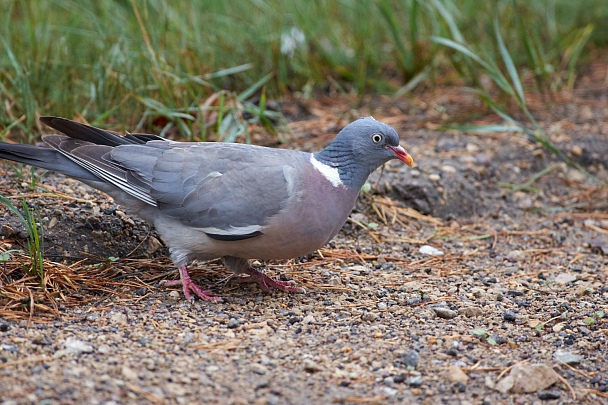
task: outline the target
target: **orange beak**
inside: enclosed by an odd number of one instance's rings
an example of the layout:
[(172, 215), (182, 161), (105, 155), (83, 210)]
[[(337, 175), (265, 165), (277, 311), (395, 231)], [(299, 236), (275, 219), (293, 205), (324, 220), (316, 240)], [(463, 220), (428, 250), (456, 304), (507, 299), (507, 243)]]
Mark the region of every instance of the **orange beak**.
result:
[(414, 161), (412, 157), (407, 153), (403, 147), (399, 146), (388, 146), (393, 152), (395, 154), (396, 158), (400, 160), (410, 167), (414, 167)]

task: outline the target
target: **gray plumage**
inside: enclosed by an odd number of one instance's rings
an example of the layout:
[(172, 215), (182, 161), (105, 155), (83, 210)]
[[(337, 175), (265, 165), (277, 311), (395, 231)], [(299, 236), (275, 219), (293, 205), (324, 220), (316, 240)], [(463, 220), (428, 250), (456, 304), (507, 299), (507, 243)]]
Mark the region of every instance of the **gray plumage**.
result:
[(248, 145), (223, 143), (187, 143), (170, 141), (152, 135), (132, 134), (125, 136), (55, 117), (41, 117), (42, 122), (66, 135), (43, 135), (43, 139), (52, 149), (23, 145), (0, 143), (0, 158), (6, 159), (60, 172), (106, 192), (131, 212), (154, 225), (170, 250), (172, 260), (180, 268), (180, 280), (166, 284), (182, 284), (187, 298), (191, 299), (190, 290), (202, 298), (216, 300), (190, 280), (186, 265), (193, 260), (209, 260), (221, 257), (232, 272), (248, 274), (265, 289), (275, 288), (291, 291), (302, 291), (288, 283), (274, 280), (249, 266), (247, 259), (287, 259), (313, 252), (331, 240), (344, 224), (354, 204), (359, 191), (371, 172), (390, 159), (399, 159), (411, 166), (414, 161), (399, 144), (398, 136), (392, 128), (370, 117), (357, 120), (345, 127), (329, 146), (316, 154)]

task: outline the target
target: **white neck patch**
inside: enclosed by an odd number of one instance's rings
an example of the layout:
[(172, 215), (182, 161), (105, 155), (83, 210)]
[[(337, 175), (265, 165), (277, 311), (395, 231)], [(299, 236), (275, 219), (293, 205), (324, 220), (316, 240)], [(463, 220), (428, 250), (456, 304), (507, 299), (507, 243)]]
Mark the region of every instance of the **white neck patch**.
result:
[(334, 187), (343, 186), (343, 184), (340, 178), (338, 169), (325, 164), (319, 161), (312, 154), (311, 156), (310, 162), (327, 180), (331, 182)]

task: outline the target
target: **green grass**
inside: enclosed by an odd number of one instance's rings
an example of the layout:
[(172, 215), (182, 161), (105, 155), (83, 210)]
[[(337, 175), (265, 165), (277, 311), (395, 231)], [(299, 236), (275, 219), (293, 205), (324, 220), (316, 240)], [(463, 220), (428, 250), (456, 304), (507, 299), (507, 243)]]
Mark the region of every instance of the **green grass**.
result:
[[(36, 277), (43, 289), (46, 287), (46, 281), (44, 267), (43, 245), (44, 239), (44, 230), (41, 224), (41, 219), (38, 210), (34, 208), (30, 209), (24, 199), (22, 202), (22, 212), (7, 199), (0, 194), (0, 203), (7, 207), (9, 210), (19, 218), (25, 227), (28, 234), (27, 246), (28, 248), (29, 263), (23, 263), (24, 270), (29, 276)], [(17, 252), (14, 250), (3, 253), (3, 256), (11, 252)]]
[[(8, 136), (28, 142), (35, 140), (39, 131), (36, 120), (38, 115), (82, 116), (96, 125), (133, 130), (144, 127), (166, 132), (176, 127), (178, 134), (187, 139), (204, 139), (219, 132), (227, 140), (246, 133), (249, 122), (260, 122), (270, 129), (278, 116), (261, 105), (265, 99), (335, 83), (347, 92), (405, 93), (422, 81), (432, 81), (448, 67), (454, 67), (474, 86), (480, 68), (458, 52), (451, 52), (430, 37), (444, 38), (460, 43), (466, 38), (468, 47), (486, 61), (501, 55), (495, 38), (494, 19), (498, 19), (500, 31), (514, 63), (541, 91), (552, 91), (561, 86), (572, 85), (589, 46), (601, 47), (608, 44), (608, 8), (603, 0), (534, 0), (524, 1), (432, 0), (257, 0), (176, 2), (167, 0), (99, 0), (91, 3), (74, 0), (2, 0), (0, 10), (0, 139)], [(249, 103), (253, 94), (261, 103)]]

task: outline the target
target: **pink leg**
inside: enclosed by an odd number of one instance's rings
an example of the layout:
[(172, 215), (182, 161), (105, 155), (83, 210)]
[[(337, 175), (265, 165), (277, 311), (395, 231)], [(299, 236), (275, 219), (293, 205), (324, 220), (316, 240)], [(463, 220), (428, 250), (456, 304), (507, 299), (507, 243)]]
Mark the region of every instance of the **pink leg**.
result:
[(191, 295), (190, 290), (203, 300), (212, 301), (222, 301), (221, 297), (212, 296), (208, 295), (210, 292), (210, 290), (204, 290), (192, 281), (190, 276), (186, 265), (179, 266), (180, 280), (165, 280), (161, 281), (160, 285), (167, 286), (182, 285), (184, 294), (186, 299), (190, 302), (194, 302), (194, 298)]
[(296, 287), (292, 285), (292, 282), (288, 282), (276, 280), (259, 271), (252, 267), (248, 267), (245, 273), (249, 275), (249, 278), (237, 278), (238, 281), (248, 282), (249, 281), (255, 282), (260, 285), (262, 289), (268, 292), (272, 292), (273, 289), (292, 292), (304, 293), (307, 291), (301, 287)]

